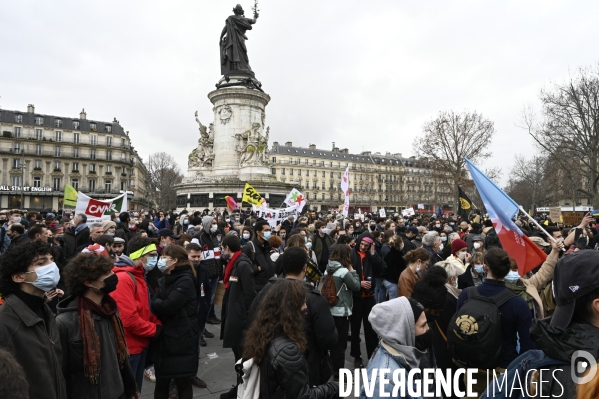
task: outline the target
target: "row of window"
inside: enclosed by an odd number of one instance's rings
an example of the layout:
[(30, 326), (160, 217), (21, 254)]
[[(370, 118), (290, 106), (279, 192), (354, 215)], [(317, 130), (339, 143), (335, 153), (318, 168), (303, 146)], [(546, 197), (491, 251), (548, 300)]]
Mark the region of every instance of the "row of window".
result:
[[(54, 127), (60, 128), (63, 127), (63, 121), (59, 118), (54, 118)], [(44, 126), (44, 117), (36, 116), (35, 120), (35, 124), (40, 126)], [(15, 123), (23, 123), (23, 115), (19, 114), (15, 114)], [(108, 124), (104, 124), (104, 130), (107, 134), (112, 132), (112, 126)], [(80, 121), (72, 121), (73, 127), (71, 127), (77, 131), (80, 127)], [(97, 131), (97, 123), (93, 122), (90, 122), (90, 130)]]
[[(54, 191), (59, 191), (63, 190), (62, 178), (58, 177), (54, 177), (52, 180), (53, 182), (52, 186)], [(97, 189), (97, 179), (88, 179), (88, 190), (93, 191)], [(21, 187), (21, 176), (12, 176), (11, 181), (13, 186)], [(42, 187), (42, 178), (36, 175), (33, 179), (33, 187)], [(113, 180), (104, 180), (104, 189), (110, 192), (113, 188)], [(77, 190), (79, 190), (80, 184), (79, 179), (71, 179), (70, 184)], [(120, 190), (126, 191), (127, 187), (127, 181), (121, 181), (120, 186)], [(130, 182), (130, 187), (134, 187), (133, 181)]]
[[(72, 153), (68, 154), (62, 151), (62, 146), (54, 146), (53, 156), (57, 157), (66, 156), (71, 156), (75, 158), (80, 158), (80, 148), (76, 147), (72, 148)], [(42, 145), (36, 143), (34, 150), (34, 154), (39, 156), (41, 155), (51, 155), (47, 153), (44, 154), (42, 150)], [(19, 154), (21, 153), (21, 143), (13, 143), (13, 147), (14, 153)], [(97, 159), (97, 154), (98, 154), (96, 149), (89, 149), (89, 158), (93, 160), (93, 159)], [(106, 150), (105, 157), (106, 160), (111, 161), (113, 160), (113, 154), (112, 150)], [(125, 153), (121, 153), (121, 160), (125, 162), (126, 158)]]
[[(13, 169), (20, 169), (23, 161), (19, 158), (13, 158)], [(72, 162), (71, 165), (71, 172), (81, 172), (79, 168), (79, 162)], [(42, 170), (42, 160), (34, 160), (34, 170)], [(54, 171), (61, 171), (62, 161), (54, 161)], [(88, 173), (96, 173), (96, 164), (88, 164)], [(112, 165), (105, 165), (105, 173), (112, 173), (113, 169), (112, 170)]]
[[(89, 135), (89, 142), (81, 140), (80, 133), (73, 133), (72, 142), (78, 144), (78, 143), (96, 145), (100, 144), (98, 139), (98, 135), (93, 134)], [(45, 140), (48, 138), (43, 135), (43, 129), (35, 129), (35, 136), (29, 137), (38, 140)], [(58, 142), (63, 142), (63, 131), (55, 131), (52, 140)], [(14, 134), (15, 138), (29, 138), (22, 135), (22, 127), (14, 127)], [(107, 146), (113, 146), (113, 136), (106, 136), (103, 144)], [(127, 142), (125, 138), (121, 138), (120, 144), (117, 145), (125, 146)]]
[[(398, 181), (397, 177), (396, 175), (390, 176), (383, 178), (380, 174), (378, 177), (378, 181), (394, 182)], [(289, 176), (294, 176), (294, 173), (297, 173), (297, 176), (302, 176), (302, 170), (300, 169), (289, 168), (288, 171)], [(369, 180), (370, 175), (362, 175), (354, 174), (353, 176), (355, 180)], [(341, 172), (329, 172), (330, 178), (341, 178)], [(281, 168), (281, 175), (286, 175), (286, 168)], [(308, 177), (310, 176), (310, 170), (305, 170), (305, 176)], [(272, 168), (272, 174), (276, 176), (277, 168)], [(321, 175), (324, 179), (326, 176), (326, 172), (322, 170)], [(317, 171), (313, 170), (312, 176), (317, 177)]]
[[(380, 165), (377, 170), (374, 166), (368, 166), (352, 164), (351, 170), (355, 170), (376, 171), (382, 171), (382, 167)], [(334, 163), (330, 161), (328, 162), (322, 161), (318, 162), (313, 159), (311, 164), (313, 166), (328, 167), (332, 168)], [(279, 163), (282, 164), (286, 163), (292, 164), (301, 165), (301, 159), (288, 158), (287, 163), (284, 158), (279, 158)], [(397, 169), (385, 166), (385, 172), (395, 171)], [(310, 165), (309, 159), (304, 159), (304, 165)], [(342, 166), (341, 162), (337, 162), (336, 165), (337, 168), (341, 168)], [(272, 162), (276, 164), (276, 157), (272, 157)], [(343, 168), (347, 168), (350, 164), (346, 162)]]

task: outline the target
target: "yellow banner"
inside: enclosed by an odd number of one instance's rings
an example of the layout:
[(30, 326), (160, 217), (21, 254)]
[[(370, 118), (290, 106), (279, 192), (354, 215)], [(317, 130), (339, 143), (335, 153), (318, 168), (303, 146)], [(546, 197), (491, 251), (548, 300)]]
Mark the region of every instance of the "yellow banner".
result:
[(260, 206), (264, 200), (258, 192), (248, 183), (246, 183), (245, 186), (242, 198), (242, 202), (245, 202), (253, 205)]
[(77, 204), (78, 195), (78, 191), (73, 187), (70, 185), (66, 184), (64, 190), (64, 205), (69, 206), (73, 206), (74, 208)]

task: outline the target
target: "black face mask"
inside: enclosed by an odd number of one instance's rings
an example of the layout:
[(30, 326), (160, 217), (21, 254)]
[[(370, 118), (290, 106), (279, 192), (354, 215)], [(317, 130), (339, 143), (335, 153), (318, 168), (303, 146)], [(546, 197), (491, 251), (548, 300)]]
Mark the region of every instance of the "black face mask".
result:
[(111, 293), (111, 292), (115, 291), (116, 288), (118, 283), (118, 278), (116, 274), (114, 274), (110, 276), (103, 280), (105, 284), (105, 286), (99, 289), (102, 293), (107, 294)]
[(415, 337), (415, 347), (421, 351), (424, 351), (428, 349), (432, 346), (432, 331), (429, 327), (429, 330), (425, 333), (421, 335)]

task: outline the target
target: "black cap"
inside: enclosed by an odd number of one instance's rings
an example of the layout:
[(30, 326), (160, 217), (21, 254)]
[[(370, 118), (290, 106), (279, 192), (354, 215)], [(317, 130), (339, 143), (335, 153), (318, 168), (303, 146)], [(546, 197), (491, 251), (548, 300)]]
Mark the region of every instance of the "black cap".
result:
[(566, 329), (571, 322), (575, 307), (576, 299), (584, 296), (599, 287), (599, 251), (593, 250), (582, 250), (565, 256), (558, 261), (554, 272), (553, 287), (556, 304), (556, 308), (551, 320), (551, 326)]
[(164, 228), (164, 229), (159, 230), (158, 235), (160, 237), (169, 237), (174, 239), (178, 239), (181, 237), (176, 235), (175, 235), (171, 229)]

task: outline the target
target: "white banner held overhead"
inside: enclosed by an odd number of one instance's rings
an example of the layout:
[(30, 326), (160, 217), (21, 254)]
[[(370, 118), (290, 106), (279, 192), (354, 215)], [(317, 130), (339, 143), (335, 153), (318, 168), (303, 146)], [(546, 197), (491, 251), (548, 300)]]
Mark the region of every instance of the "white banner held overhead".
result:
[(343, 211), (343, 216), (346, 217), (348, 216), (349, 208), (349, 196), (350, 192), (349, 171), (349, 165), (348, 165), (345, 171), (341, 181), (341, 190), (344, 192), (345, 196)]
[(418, 209), (424, 209), (424, 204), (418, 204)]
[(379, 209), (379, 216), (382, 218), (386, 218), (386, 212), (384, 208), (380, 208), (382, 209)]
[(416, 213), (415, 212), (413, 208), (408, 208), (403, 210), (402, 209), (402, 214), (404, 217), (407, 216), (412, 216)]
[(253, 210), (255, 213), (257, 218), (262, 218), (268, 221), (271, 227), (275, 227), (278, 222), (282, 222), (288, 218), (289, 216), (293, 216), (297, 218), (298, 213), (299, 213), (297, 205), (290, 207), (282, 209), (271, 209), (264, 207), (258, 207), (253, 204)]
[(75, 213), (76, 214), (84, 213), (87, 217), (87, 223), (96, 223), (105, 220), (111, 220), (111, 214), (125, 212), (127, 209), (127, 193), (123, 194), (115, 198), (107, 200), (99, 200), (89, 197), (81, 192), (79, 191)]

